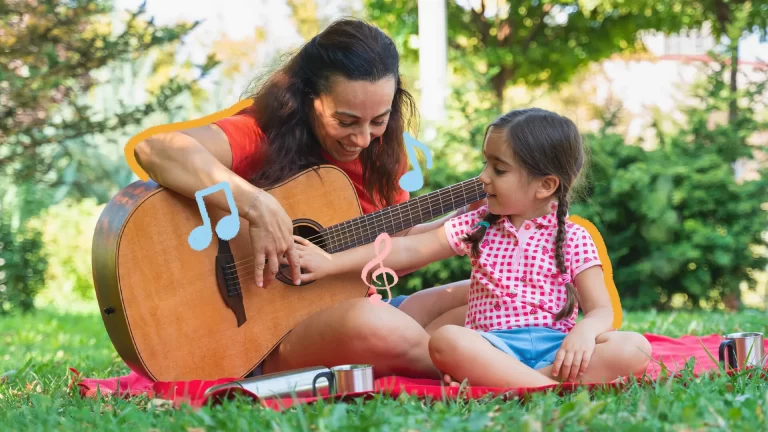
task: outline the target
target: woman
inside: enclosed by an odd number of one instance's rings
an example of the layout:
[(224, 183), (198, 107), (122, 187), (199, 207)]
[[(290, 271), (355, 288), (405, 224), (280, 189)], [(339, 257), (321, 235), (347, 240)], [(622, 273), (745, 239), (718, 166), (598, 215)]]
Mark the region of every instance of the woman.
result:
[[(416, 110), (411, 96), (403, 87), (399, 71), (399, 55), (392, 40), (377, 28), (357, 20), (339, 20), (312, 39), (252, 95), (253, 104), (238, 114), (207, 126), (154, 136), (135, 146), (136, 160), (154, 181), (191, 199), (196, 191), (224, 181), (229, 183), (240, 215), (248, 221), (256, 268), (256, 284), (267, 289), (278, 270), (278, 256), (285, 256), (291, 266), (291, 276), (295, 281), (300, 275), (293, 239), (292, 222), (277, 200), (262, 190), (314, 165), (331, 163), (345, 171), (354, 183), (364, 214), (408, 200), (410, 195), (398, 186), (399, 177), (408, 169), (403, 134)], [(328, 366), (351, 363), (372, 363), (378, 376), (395, 375), (422, 377), (441, 377), (428, 356), (429, 331), (444, 323), (462, 323), (468, 288), (468, 280), (421, 292), (408, 298), (399, 307), (380, 307), (363, 298), (352, 300), (314, 314), (295, 328), (262, 364), (262, 373), (269, 373), (321, 364)], [(430, 230), (442, 223), (446, 217), (395, 235), (411, 235)], [(223, 194), (208, 196), (208, 204), (227, 210), (228, 205)]]

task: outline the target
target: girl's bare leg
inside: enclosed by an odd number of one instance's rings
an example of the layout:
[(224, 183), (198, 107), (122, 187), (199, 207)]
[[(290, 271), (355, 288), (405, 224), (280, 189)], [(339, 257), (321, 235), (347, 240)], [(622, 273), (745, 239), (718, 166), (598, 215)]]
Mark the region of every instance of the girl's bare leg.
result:
[[(576, 378), (575, 382), (596, 383), (610, 382), (627, 376), (640, 377), (647, 370), (652, 350), (649, 342), (641, 334), (633, 332), (611, 331), (597, 336), (595, 349), (584, 375)], [(551, 378), (567, 382), (569, 377), (552, 377), (552, 365), (539, 369), (539, 372)], [(570, 370), (563, 365), (561, 369)]]
[(469, 380), (469, 385), (507, 388), (544, 386), (559, 383), (554, 380), (525, 365), (513, 357), (499, 350), (474, 330), (462, 326), (446, 325), (436, 330), (430, 339), (428, 345), (431, 358), (437, 368), (457, 381)]
[(432, 335), (439, 328), (446, 325), (451, 325), (464, 326), (468, 305), (465, 304), (446, 312), (430, 323), (428, 325), (425, 329), (428, 334)]
[(373, 364), (376, 377), (395, 375), (411, 377), (439, 379), (441, 375), (430, 360), (427, 347), (429, 336), (420, 323), (396, 308), (381, 303), (375, 304), (365, 298), (348, 301), (315, 313), (297, 326), (264, 361), (263, 374), (320, 365), (330, 367), (343, 364)]
[(464, 325), (464, 316), (456, 309), (462, 307), (465, 313), (468, 302), (470, 280), (464, 280), (423, 290), (410, 295), (400, 304), (399, 309), (411, 317), (425, 329), (435, 329), (440, 326), (435, 323)]

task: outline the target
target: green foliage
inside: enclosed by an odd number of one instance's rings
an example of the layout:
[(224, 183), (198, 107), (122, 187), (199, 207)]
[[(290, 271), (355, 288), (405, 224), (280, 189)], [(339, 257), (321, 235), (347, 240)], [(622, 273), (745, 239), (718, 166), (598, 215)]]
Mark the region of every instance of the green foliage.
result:
[(41, 232), (34, 229), (12, 229), (12, 224), (7, 213), (0, 212), (0, 315), (4, 315), (19, 312), (28, 312), (33, 308), (35, 295), (44, 287), (44, 275), (47, 265), (46, 256), (42, 253), (44, 245)]
[(98, 205), (94, 199), (86, 199), (78, 202), (68, 199), (46, 209), (33, 222), (36, 229), (41, 232), (44, 243), (44, 252), (48, 259), (48, 267), (45, 275), (46, 287), (37, 297), (37, 304), (44, 303), (60, 304), (74, 300), (86, 300), (94, 298), (91, 262), (91, 245), (98, 218), (104, 205)]
[[(0, 149), (0, 165), (4, 168), (0, 175), (16, 182), (29, 182), (41, 187), (61, 188), (57, 196), (61, 198), (70, 192), (88, 196), (93, 178), (87, 174), (100, 174), (98, 162), (89, 151), (90, 137), (111, 133), (140, 124), (153, 113), (172, 110), (179, 96), (195, 89), (197, 77), (173, 76), (147, 90), (147, 99), (141, 103), (129, 105), (117, 100), (120, 109), (103, 112), (94, 110), (86, 95), (109, 80), (98, 73), (119, 64), (138, 61), (175, 43), (197, 26), (197, 22), (164, 27), (143, 18), (144, 4), (124, 22), (123, 30), (115, 29), (111, 22), (112, 2), (107, 0), (38, 1), (5, 1), (0, 8), (0, 139), (4, 144)], [(207, 74), (217, 63), (211, 57), (199, 68), (201, 77)]]
[(712, 116), (727, 110), (727, 96), (723, 96), (723, 67), (720, 73), (711, 73), (700, 89), (700, 106), (686, 110), (687, 123), (674, 133), (666, 134), (660, 131), (661, 146), (649, 151), (624, 144), (622, 138), (608, 132), (587, 137), (592, 154), (589, 184), (589, 203), (574, 205), (572, 212), (590, 220), (602, 233), (614, 270), (614, 278), (624, 305), (631, 307), (669, 306), (672, 295), (684, 293), (687, 306), (718, 306), (727, 295), (740, 296), (740, 283), (745, 282), (750, 289), (756, 287), (755, 271), (764, 271), (768, 260), (759, 250), (768, 244), (765, 233), (768, 228), (767, 198), (768, 170), (762, 170), (760, 179), (737, 182), (733, 166), (739, 159), (753, 159), (753, 149), (746, 141), (754, 131), (766, 130), (766, 124), (757, 121), (751, 108), (743, 106), (732, 123), (711, 126)]
[[(160, 26), (144, 16), (144, 4), (121, 21), (110, 0), (46, 0), (42, 1), (7, 1), (0, 3), (0, 164), (0, 197), (3, 201), (3, 214), (12, 221), (28, 221), (49, 206), (69, 197), (76, 199), (93, 197), (102, 202), (108, 199), (133, 176), (124, 161), (123, 150), (127, 137), (155, 115), (171, 115), (187, 95), (194, 100), (202, 92), (196, 81), (207, 75), (217, 64), (212, 56), (196, 68), (196, 75), (168, 67), (174, 63), (179, 41), (197, 26), (199, 22)], [(44, 270), (44, 252), (39, 243), (40, 232), (29, 224), (12, 223), (13, 230), (4, 222), (1, 237), (24, 239), (25, 243), (11, 247), (6, 243), (5, 254), (23, 253), (6, 259), (3, 271), (12, 285), (7, 285), (9, 298), (18, 298), (22, 309), (28, 308)], [(53, 241), (64, 248), (55, 250), (54, 257), (73, 252), (68, 264), (54, 258), (52, 272), (62, 268), (71, 268), (70, 276), (59, 275), (53, 281), (69, 280), (84, 291), (86, 277), (79, 263), (90, 261), (89, 252)], [(61, 235), (79, 236), (68, 226), (59, 227)], [(141, 86), (133, 86), (134, 81), (142, 82)]]
[(45, 253), (42, 232), (29, 220), (29, 216), (21, 210), (34, 208), (36, 200), (47, 191), (38, 190), (28, 185), (0, 184), (0, 199), (0, 315), (28, 311), (33, 308), (35, 295), (41, 290), (44, 284), (44, 274), (47, 268), (47, 257)]
[[(646, 0), (547, 0), (520, 2), (473, 2), (470, 8), (465, 2), (447, 1), (447, 39), (450, 68), (458, 83), (465, 84), (468, 79), (489, 91), (486, 96), (491, 98), (495, 106), (502, 107), (504, 91), (509, 85), (544, 86), (556, 86), (567, 82), (586, 65), (609, 57), (617, 53), (641, 50), (640, 32), (647, 30), (675, 32), (688, 27), (702, 25), (701, 9), (687, 6), (686, 2), (672, 1), (662, 2)], [(411, 37), (418, 34), (418, 11), (417, 2), (406, 0), (367, 0), (368, 19), (384, 28), (392, 36), (406, 61), (418, 62), (418, 48), (411, 43)]]

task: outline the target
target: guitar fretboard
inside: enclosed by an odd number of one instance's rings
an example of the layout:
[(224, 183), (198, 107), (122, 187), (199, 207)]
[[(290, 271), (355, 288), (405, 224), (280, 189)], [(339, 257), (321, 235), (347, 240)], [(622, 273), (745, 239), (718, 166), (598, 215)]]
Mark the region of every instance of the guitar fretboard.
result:
[(476, 177), (457, 184), (423, 195), (400, 204), (396, 205), (335, 225), (326, 228), (320, 232), (326, 243), (324, 250), (330, 253), (335, 253), (373, 242), (380, 233), (385, 232), (391, 235), (429, 220), (486, 197), (482, 183)]

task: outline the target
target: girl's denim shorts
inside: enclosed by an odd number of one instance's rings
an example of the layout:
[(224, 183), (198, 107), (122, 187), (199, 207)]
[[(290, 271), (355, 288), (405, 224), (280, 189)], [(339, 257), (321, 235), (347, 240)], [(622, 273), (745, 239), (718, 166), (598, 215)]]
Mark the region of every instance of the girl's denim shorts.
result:
[(552, 364), (559, 349), (567, 333), (543, 327), (525, 327), (506, 330), (493, 330), (489, 332), (477, 332), (498, 349), (512, 356), (524, 364), (536, 370)]

